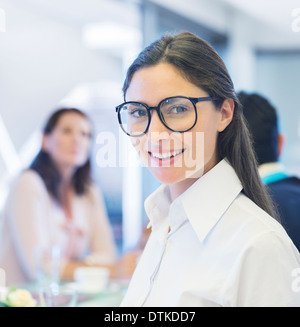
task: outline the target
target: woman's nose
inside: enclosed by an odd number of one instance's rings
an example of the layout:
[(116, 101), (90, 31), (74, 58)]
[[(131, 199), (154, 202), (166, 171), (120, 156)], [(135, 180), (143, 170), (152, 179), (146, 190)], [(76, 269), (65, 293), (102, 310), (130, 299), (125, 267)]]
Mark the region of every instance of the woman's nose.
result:
[(147, 135), (148, 133), (148, 138), (150, 138), (152, 142), (153, 142), (164, 139), (168, 139), (169, 137), (169, 133), (170, 131), (165, 127), (160, 118), (156, 110), (153, 110), (152, 112), (151, 121), (148, 130)]
[(72, 136), (73, 142), (77, 144), (79, 144), (81, 141), (82, 137), (81, 133), (75, 132), (74, 132)]

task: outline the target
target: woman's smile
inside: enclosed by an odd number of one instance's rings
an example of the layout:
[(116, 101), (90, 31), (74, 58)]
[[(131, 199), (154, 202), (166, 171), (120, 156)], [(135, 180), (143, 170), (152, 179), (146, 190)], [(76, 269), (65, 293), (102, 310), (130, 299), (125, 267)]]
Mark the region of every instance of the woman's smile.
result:
[(148, 153), (150, 160), (150, 165), (158, 166), (162, 166), (166, 167), (167, 166), (171, 166), (175, 164), (175, 160), (176, 162), (180, 159), (182, 159), (185, 149), (183, 148), (184, 149), (172, 150), (160, 150), (148, 151)]

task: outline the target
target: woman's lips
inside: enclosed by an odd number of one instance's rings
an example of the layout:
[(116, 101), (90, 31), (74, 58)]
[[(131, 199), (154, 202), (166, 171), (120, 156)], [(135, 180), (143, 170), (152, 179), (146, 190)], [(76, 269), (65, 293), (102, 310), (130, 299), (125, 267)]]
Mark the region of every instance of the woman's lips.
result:
[(167, 160), (173, 157), (175, 157), (183, 153), (184, 151), (184, 149), (179, 149), (181, 150), (176, 150), (165, 152), (154, 152), (148, 151), (149, 155), (157, 159), (163, 160)]
[(166, 167), (181, 166), (182, 162), (181, 164), (180, 158), (182, 158), (182, 154), (184, 153), (185, 149), (181, 149), (179, 150), (167, 151), (161, 152), (163, 151), (148, 151), (150, 162), (147, 163), (152, 167)]

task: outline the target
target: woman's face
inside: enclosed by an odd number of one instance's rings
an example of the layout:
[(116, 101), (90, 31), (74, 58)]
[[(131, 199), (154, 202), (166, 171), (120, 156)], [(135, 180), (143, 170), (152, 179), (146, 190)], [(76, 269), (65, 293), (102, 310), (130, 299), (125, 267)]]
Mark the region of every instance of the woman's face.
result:
[(49, 154), (57, 166), (62, 169), (75, 168), (82, 166), (86, 163), (89, 157), (91, 142), (91, 126), (88, 120), (83, 116), (77, 113), (71, 112), (62, 114), (58, 120), (56, 125), (50, 134), (44, 135), (43, 144), (43, 150)]
[[(160, 120), (156, 111), (153, 110), (150, 126), (146, 134), (139, 137), (131, 137), (132, 144), (138, 152), (143, 162), (160, 182), (166, 184), (187, 183), (191, 184), (204, 173), (210, 169), (216, 164), (218, 159), (217, 150), (217, 137), (219, 132), (226, 128), (231, 120), (226, 111), (225, 115), (223, 109), (217, 111), (212, 101), (205, 101), (196, 103), (198, 117), (196, 125), (189, 131), (182, 133), (175, 133), (165, 127)], [(205, 91), (190, 82), (182, 76), (175, 66), (167, 63), (161, 63), (155, 66), (146, 67), (141, 69), (134, 74), (126, 94), (126, 101), (136, 101), (144, 103), (150, 107), (157, 106), (160, 101), (168, 97), (176, 96), (199, 97), (205, 97), (209, 96)]]

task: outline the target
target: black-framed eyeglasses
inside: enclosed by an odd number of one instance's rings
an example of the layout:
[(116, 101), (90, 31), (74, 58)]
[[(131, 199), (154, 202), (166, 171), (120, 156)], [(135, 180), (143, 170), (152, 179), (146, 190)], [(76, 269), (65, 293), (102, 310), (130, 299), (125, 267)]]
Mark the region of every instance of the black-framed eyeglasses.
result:
[(121, 128), (127, 135), (136, 137), (145, 134), (149, 127), (151, 120), (151, 110), (156, 110), (161, 121), (165, 127), (174, 132), (184, 132), (188, 131), (194, 127), (197, 121), (197, 112), (196, 103), (206, 101), (220, 101), (220, 98), (210, 97), (199, 97), (199, 98), (180, 96), (174, 96), (163, 99), (156, 107), (150, 107), (143, 103), (132, 101), (124, 102), (116, 107), (116, 111), (118, 115), (118, 120)]

